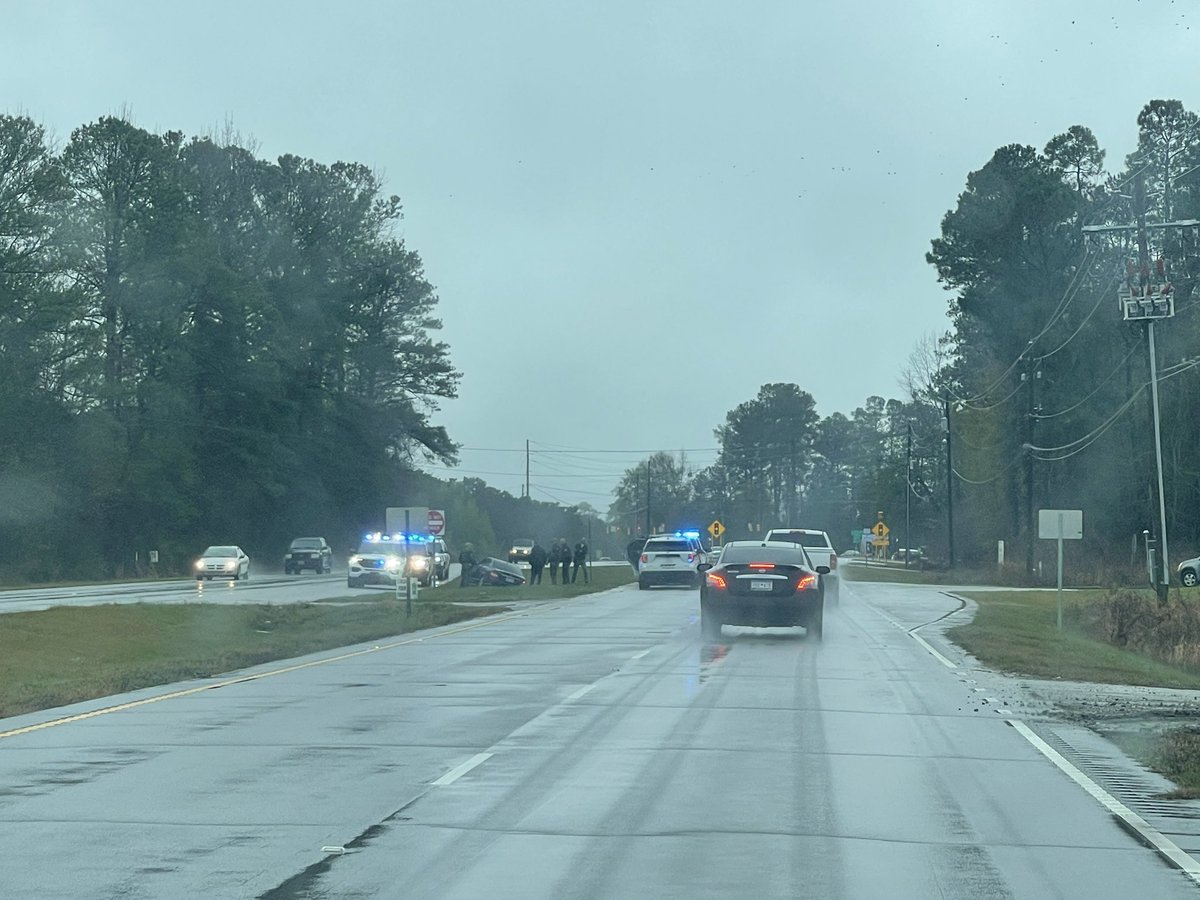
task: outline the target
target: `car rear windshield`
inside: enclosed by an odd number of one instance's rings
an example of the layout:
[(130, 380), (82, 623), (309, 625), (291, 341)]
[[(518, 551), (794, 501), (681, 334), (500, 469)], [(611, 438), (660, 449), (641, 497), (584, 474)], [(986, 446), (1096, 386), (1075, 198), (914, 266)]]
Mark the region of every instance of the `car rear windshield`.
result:
[(743, 564), (758, 562), (786, 565), (807, 566), (808, 562), (803, 551), (784, 548), (752, 547), (729, 547), (723, 551), (720, 561), (722, 566)]
[(291, 549), (322, 549), (322, 539), (311, 538), (295, 539), (291, 544)]
[(648, 553), (653, 552), (689, 552), (692, 548), (687, 540), (658, 540), (656, 541), (648, 541), (644, 548), (644, 552)]
[(827, 537), (824, 533), (818, 532), (813, 533), (801, 531), (774, 531), (769, 534), (769, 539), (775, 541), (785, 541), (799, 544), (806, 547), (832, 549)]

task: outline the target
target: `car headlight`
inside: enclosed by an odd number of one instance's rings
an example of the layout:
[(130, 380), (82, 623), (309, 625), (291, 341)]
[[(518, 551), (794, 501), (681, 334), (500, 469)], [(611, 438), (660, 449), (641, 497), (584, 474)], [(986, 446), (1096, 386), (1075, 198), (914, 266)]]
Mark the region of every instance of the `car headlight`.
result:
[(195, 568), (200, 569), (204, 568), (204, 560), (200, 559), (195, 562)]
[(352, 556), (349, 560), (349, 566), (360, 566), (362, 562), (362, 558), (359, 556)]
[(385, 563), (386, 570), (394, 572), (400, 568), (400, 560), (394, 557), (388, 557)]
[(410, 559), (411, 567), (415, 569), (425, 569), (428, 564), (428, 560), (423, 557), (413, 557)]
[(233, 570), (237, 565), (237, 561), (230, 561), (225, 563), (224, 568), (227, 570)]

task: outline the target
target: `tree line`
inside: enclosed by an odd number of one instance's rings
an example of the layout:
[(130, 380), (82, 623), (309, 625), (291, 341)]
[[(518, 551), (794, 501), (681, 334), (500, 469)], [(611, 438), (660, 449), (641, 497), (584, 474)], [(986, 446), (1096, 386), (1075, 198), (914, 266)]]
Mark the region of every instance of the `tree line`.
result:
[(456, 448), (430, 417), (440, 399), (454, 396), (459, 375), (437, 333), (436, 296), (417, 254), (393, 231), (402, 207), (369, 168), (356, 163), (325, 164), (290, 154), (264, 161), (232, 135), (185, 139), (181, 132), (152, 133), (113, 115), (77, 128), (61, 148), (51, 146), (42, 127), (26, 116), (1, 116), (0, 121), (0, 470), (0, 576), (18, 579), (130, 574), (151, 548), (161, 551), (164, 570), (178, 569), (207, 543), (236, 542), (272, 553), (296, 533), (351, 534), (381, 510), (415, 460), (454, 461)]
[[(1089, 128), (1076, 124), (1038, 148), (1015, 144), (998, 148), (980, 169), (971, 173), (926, 256), (949, 295), (947, 331), (916, 346), (903, 376), (903, 399), (870, 398), (850, 415), (816, 416), (812, 397), (798, 385), (766, 385), (714, 430), (721, 448), (716, 464), (698, 469), (667, 453), (648, 458), (626, 472), (610, 511), (611, 520), (635, 531), (681, 521), (705, 524), (717, 517), (739, 538), (783, 522), (824, 528), (846, 547), (853, 528), (869, 527), (883, 511), (896, 546), (905, 536), (896, 526), (908, 506), (912, 517), (910, 542), (947, 561), (950, 547), (947, 507), (953, 501), (955, 561), (971, 565), (990, 564), (1003, 540), (1019, 577), (1031, 577), (1054, 551), (1037, 539), (1037, 510), (1045, 508), (1083, 509), (1086, 541), (1070, 550), (1097, 570), (1128, 574), (1141, 568), (1140, 535), (1158, 532), (1146, 324), (1122, 321), (1117, 288), (1147, 280), (1172, 285), (1176, 314), (1157, 328), (1166, 508), (1172, 560), (1200, 551), (1200, 319), (1196, 314), (1200, 243), (1197, 227), (1155, 227), (1200, 218), (1200, 118), (1177, 100), (1152, 100), (1136, 115), (1138, 146), (1114, 172), (1106, 168), (1104, 151)], [(1142, 214), (1148, 226), (1146, 253), (1140, 254), (1135, 230), (1095, 231), (1095, 227), (1128, 227)], [(647, 471), (653, 522), (645, 518)]]

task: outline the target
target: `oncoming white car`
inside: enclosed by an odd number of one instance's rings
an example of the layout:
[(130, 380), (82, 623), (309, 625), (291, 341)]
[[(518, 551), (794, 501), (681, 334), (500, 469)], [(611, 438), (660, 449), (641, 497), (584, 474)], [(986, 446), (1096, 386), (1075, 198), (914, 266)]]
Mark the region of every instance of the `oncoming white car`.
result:
[(248, 579), (250, 574), (250, 558), (240, 547), (229, 545), (227, 546), (209, 546), (194, 564), (196, 581), (209, 580), (215, 578), (237, 580)]

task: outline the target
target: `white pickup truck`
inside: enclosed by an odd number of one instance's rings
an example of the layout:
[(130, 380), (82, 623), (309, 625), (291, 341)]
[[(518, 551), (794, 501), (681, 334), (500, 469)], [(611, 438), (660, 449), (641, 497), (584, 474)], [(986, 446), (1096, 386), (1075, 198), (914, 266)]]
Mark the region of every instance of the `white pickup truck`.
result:
[(838, 603), (840, 591), (840, 580), (837, 568), (838, 556), (826, 531), (801, 528), (777, 528), (769, 531), (764, 538), (768, 541), (785, 541), (799, 544), (805, 548), (814, 566), (826, 565), (830, 569), (829, 574), (822, 576), (825, 584), (824, 598), (827, 602)]

